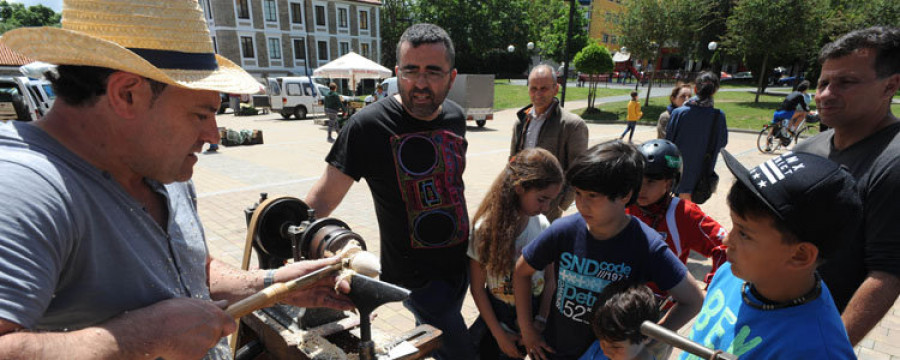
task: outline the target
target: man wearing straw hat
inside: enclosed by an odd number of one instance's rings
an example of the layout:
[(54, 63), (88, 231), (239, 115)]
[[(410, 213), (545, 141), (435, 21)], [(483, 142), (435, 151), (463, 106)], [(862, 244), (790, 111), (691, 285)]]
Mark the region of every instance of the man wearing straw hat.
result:
[[(270, 283), (294, 278), (334, 261), (301, 262), (272, 271), (240, 271), (209, 257), (196, 207), (196, 193), (189, 179), (203, 145), (219, 141), (215, 117), (220, 101), (219, 92), (249, 94), (258, 92), (260, 85), (237, 65), (214, 54), (209, 31), (196, 0), (65, 0), (62, 28), (25, 28), (7, 32), (0, 41), (27, 56), (59, 65), (58, 74), (50, 77), (58, 98), (46, 117), (33, 123), (0, 123), (0, 231), (0, 358), (57, 359), (93, 359), (164, 358), (168, 359), (231, 358), (223, 337), (235, 331), (234, 322), (221, 307), (251, 294)], [(327, 279), (308, 291), (295, 293), (286, 302), (301, 306), (325, 306), (348, 309), (351, 302), (333, 291), (334, 279)]]

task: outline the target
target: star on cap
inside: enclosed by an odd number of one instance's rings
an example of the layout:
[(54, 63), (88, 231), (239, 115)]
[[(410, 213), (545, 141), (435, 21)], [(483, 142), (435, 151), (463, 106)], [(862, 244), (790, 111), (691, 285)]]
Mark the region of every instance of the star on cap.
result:
[(757, 182), (759, 188), (762, 188), (766, 186), (767, 184), (766, 182), (761, 180), (758, 184)]

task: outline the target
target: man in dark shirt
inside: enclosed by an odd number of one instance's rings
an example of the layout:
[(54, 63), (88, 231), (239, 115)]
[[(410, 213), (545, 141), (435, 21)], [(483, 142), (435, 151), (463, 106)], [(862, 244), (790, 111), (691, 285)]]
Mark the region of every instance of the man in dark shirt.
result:
[(844, 245), (831, 260), (818, 268), (832, 293), (852, 344), (858, 344), (891, 308), (900, 293), (900, 222), (895, 221), (900, 209), (900, 121), (891, 111), (892, 98), (900, 87), (900, 28), (873, 27), (852, 32), (825, 46), (819, 56), (822, 69), (816, 92), (817, 108), (822, 121), (834, 129), (820, 134), (798, 145), (797, 150), (821, 155), (848, 167), (856, 179), (864, 206), (864, 224), (855, 240)]
[(306, 201), (321, 216), (327, 216), (336, 208), (355, 181), (365, 178), (374, 200), (381, 241), (382, 279), (410, 289), (412, 293), (404, 304), (414, 315), (417, 323), (427, 323), (443, 331), (443, 347), (434, 353), (436, 359), (472, 359), (476, 356), (460, 311), (468, 286), (467, 255), (469, 225), (462, 176), (465, 165), (465, 116), (457, 104), (445, 99), (456, 77), (453, 44), (444, 29), (430, 24), (416, 24), (407, 29), (398, 41), (396, 70), (399, 94), (371, 104), (353, 116), (341, 132), (326, 159), (328, 165), (324, 174), (308, 193)]

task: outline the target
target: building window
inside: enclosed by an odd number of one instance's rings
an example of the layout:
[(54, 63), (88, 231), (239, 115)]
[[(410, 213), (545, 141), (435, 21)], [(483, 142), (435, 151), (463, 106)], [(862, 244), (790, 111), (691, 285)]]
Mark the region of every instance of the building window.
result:
[(341, 42), (339, 43), (340, 49), (340, 54), (338, 55), (342, 56), (350, 52), (350, 46), (349, 42)]
[(326, 26), (326, 10), (324, 5), (316, 5), (315, 8), (315, 12), (316, 26)]
[(360, 18), (359, 26), (360, 30), (368, 30), (369, 28), (369, 22), (368, 11), (364, 10), (360, 10), (359, 14)]
[(268, 38), (269, 51), (269, 55), (270, 59), (275, 60), (281, 60), (282, 57), (280, 41), (278, 38)]
[(321, 61), (327, 61), (329, 57), (328, 54), (328, 45), (327, 41), (318, 41), (317, 44), (317, 51), (318, 49), (317, 59)]
[(299, 3), (290, 3), (291, 15), (291, 20), (292, 24), (303, 24), (303, 4)]
[(348, 15), (348, 9), (346, 8), (338, 8), (338, 26), (341, 28), (346, 28), (349, 26)]
[(362, 43), (360, 46), (361, 55), (364, 57), (368, 58), (370, 57), (369, 48), (369, 44), (365, 43)]
[(255, 58), (254, 50), (253, 45), (253, 38), (248, 36), (241, 36), (241, 42), (242, 56), (245, 58)]
[(293, 39), (294, 55), (294, 59), (299, 60), (306, 61), (306, 54), (305, 39)]
[(263, 8), (265, 21), (272, 22), (277, 22), (277, 12), (275, 0), (264, 0), (263, 4)]
[(609, 35), (607, 34), (603, 34), (602, 37), (602, 42), (604, 43), (608, 43), (609, 41)]
[(249, 19), (250, 17), (248, 2), (248, 0), (236, 0), (237, 8), (237, 13), (238, 11), (237, 17), (240, 19)]

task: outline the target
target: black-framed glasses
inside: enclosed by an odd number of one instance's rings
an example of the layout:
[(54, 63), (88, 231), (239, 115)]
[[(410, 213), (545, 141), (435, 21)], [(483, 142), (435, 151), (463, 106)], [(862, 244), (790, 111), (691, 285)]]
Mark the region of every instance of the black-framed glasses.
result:
[(416, 81), (423, 76), (429, 82), (437, 82), (443, 80), (450, 71), (428, 70), (421, 72), (409, 69), (403, 69), (405, 70), (400, 70), (399, 74), (402, 79), (410, 81)]

